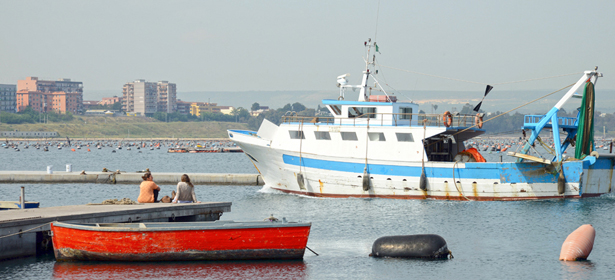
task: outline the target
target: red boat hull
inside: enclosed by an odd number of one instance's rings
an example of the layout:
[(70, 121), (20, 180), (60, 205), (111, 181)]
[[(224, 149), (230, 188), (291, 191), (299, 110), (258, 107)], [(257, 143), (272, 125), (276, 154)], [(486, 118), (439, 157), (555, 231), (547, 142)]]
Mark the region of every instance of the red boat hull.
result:
[(52, 225), (54, 253), (58, 261), (86, 260), (107, 261), (165, 261), (188, 260), (231, 260), (254, 259), (302, 259), (305, 251), (310, 230), (310, 226), (230, 229), (168, 230), (170, 231), (107, 231), (85, 230), (56, 226)]

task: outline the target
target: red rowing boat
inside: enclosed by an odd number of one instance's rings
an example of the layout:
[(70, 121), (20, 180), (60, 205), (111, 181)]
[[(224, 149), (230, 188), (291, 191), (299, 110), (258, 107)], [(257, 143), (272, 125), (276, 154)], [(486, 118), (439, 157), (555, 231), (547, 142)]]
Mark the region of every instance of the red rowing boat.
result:
[(267, 221), (254, 222), (214, 221), (212, 222), (137, 223), (89, 224), (72, 224), (57, 222), (51, 224), (53, 246), (56, 260), (61, 261), (87, 260), (106, 261), (172, 261), (195, 260), (230, 260), (253, 259), (302, 259), (312, 223), (276, 222)]

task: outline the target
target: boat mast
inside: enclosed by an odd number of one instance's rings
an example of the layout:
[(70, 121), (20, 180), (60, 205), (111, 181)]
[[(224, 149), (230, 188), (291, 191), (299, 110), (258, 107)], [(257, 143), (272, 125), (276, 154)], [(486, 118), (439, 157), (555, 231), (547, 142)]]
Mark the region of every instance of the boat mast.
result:
[[(371, 38), (366, 42), (364, 42), (364, 44), (367, 48), (367, 52), (365, 61), (366, 63), (365, 71), (363, 73), (363, 77), (362, 82), (360, 88), (360, 93), (358, 101), (367, 101), (368, 99), (368, 90), (367, 92), (368, 87), (367, 85), (370, 73), (369, 66), (369, 65), (374, 63), (374, 61), (370, 62), (370, 56), (371, 46), (375, 46), (375, 42), (371, 43)], [(375, 60), (375, 56), (374, 54), (374, 58)]]

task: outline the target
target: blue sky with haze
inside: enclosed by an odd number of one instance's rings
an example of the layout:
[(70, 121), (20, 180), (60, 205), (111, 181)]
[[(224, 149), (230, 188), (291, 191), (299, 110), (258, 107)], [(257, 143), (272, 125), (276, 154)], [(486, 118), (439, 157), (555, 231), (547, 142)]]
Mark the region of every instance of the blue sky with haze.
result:
[[(134, 79), (166, 80), (177, 83), (179, 91), (220, 91), (335, 90), (335, 77), (341, 74), (351, 73), (350, 83), (358, 83), (363, 69), (364, 40), (375, 37), (378, 1), (52, 1), (1, 1), (0, 6), (0, 83), (11, 84), (30, 75), (46, 79), (70, 78), (83, 82), (86, 99), (88, 90), (113, 90)], [(579, 72), (597, 67), (606, 75), (598, 84), (598, 88), (615, 89), (615, 1), (393, 1), (381, 0), (378, 21), (377, 40), (381, 53), (376, 60), (383, 65), (442, 76), (487, 83), (497, 83)], [(399, 90), (442, 90), (481, 91), (485, 86), (422, 76), (385, 68), (380, 72), (388, 84)], [(577, 81), (579, 74), (562, 78), (501, 86), (513, 90), (557, 89)]]

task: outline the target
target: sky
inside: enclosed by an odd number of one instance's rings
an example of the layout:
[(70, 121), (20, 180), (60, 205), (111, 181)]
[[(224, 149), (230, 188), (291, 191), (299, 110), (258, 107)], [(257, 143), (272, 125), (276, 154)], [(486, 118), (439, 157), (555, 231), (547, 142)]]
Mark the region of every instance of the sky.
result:
[[(123, 84), (138, 79), (153, 81), (165, 80), (176, 83), (178, 92), (229, 91), (336, 91), (336, 76), (350, 72), (350, 83), (359, 84), (364, 65), (364, 41), (370, 38), (378, 43), (380, 50), (376, 60), (381, 66), (378, 78), (394, 90), (484, 91), (484, 85), (437, 78), (395, 70), (388, 67), (482, 83), (499, 83), (582, 72), (598, 66), (604, 74), (596, 89), (615, 89), (615, 19), (615, 1), (594, 1), (588, 2), (560, 0), (528, 1), (390, 1), (386, 0), (330, 1), (108, 1), (63, 1), (18, 1), (0, 0), (0, 83), (13, 84), (29, 76), (52, 80), (67, 78), (83, 82), (85, 100), (90, 92), (120, 90)], [(514, 90), (553, 90), (574, 83), (581, 75), (576, 74), (558, 78), (503, 85), (499, 88)]]

